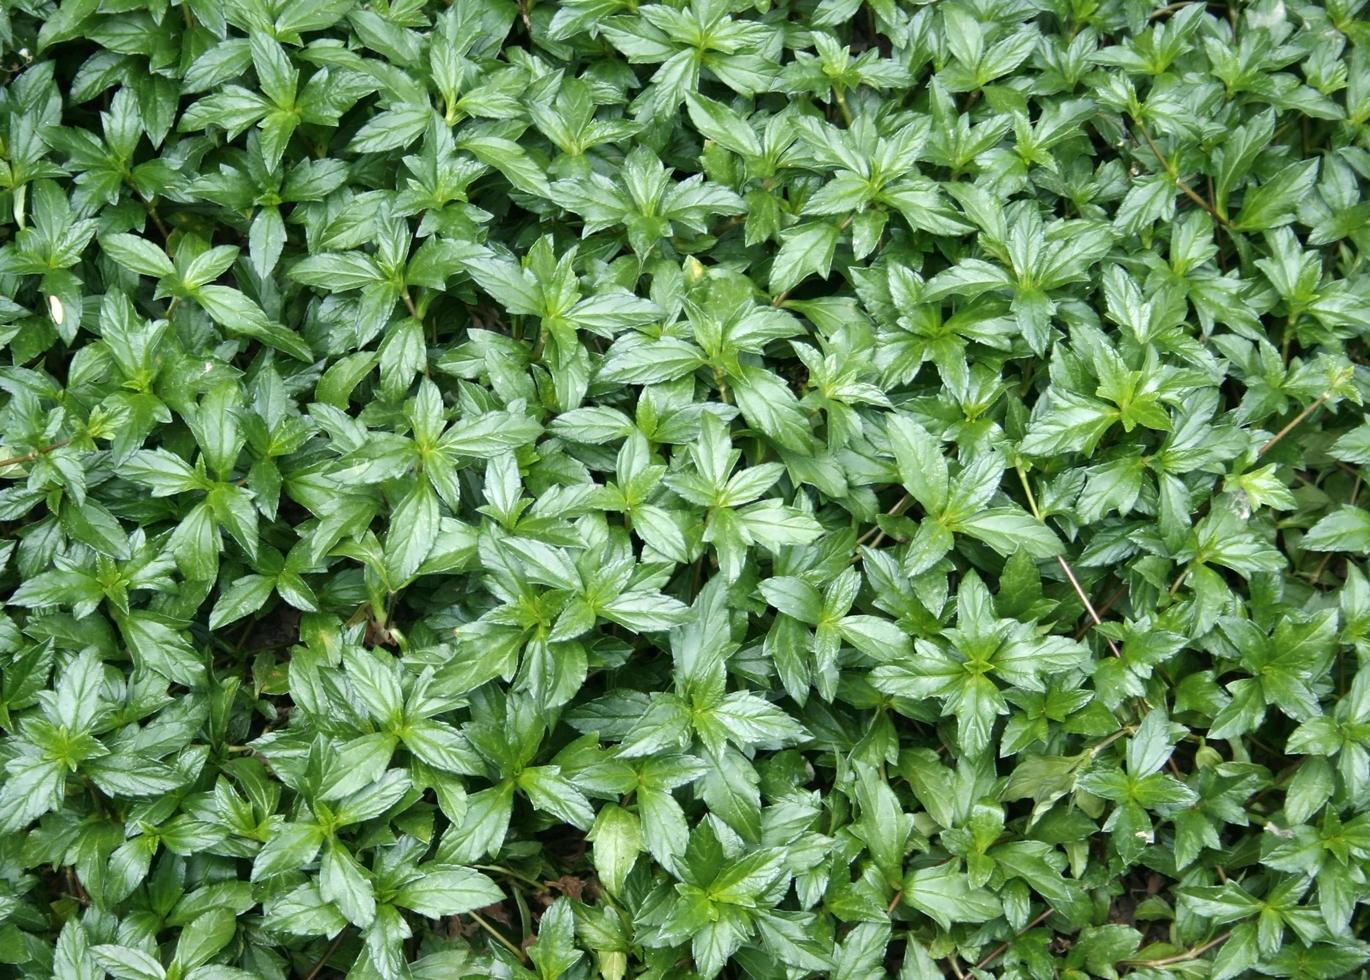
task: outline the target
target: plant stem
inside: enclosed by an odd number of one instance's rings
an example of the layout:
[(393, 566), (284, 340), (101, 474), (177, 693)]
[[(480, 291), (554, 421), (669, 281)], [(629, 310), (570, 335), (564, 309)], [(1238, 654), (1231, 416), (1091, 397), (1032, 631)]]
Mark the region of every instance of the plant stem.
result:
[(61, 439), (47, 446), (23, 455), (0, 459), (0, 469), (4, 469), (14, 465), (30, 462), (67, 444), (69, 440)]
[(1138, 967), (1160, 967), (1188, 961), (1199, 958), (1202, 954), (1226, 941), (1232, 933), (1227, 932), (1199, 946), (1180, 954), (1153, 960), (1139, 961), (1128, 961), (1132, 965)]
[(1168, 591), (1168, 595), (1173, 597), (1177, 594), (1180, 587), (1185, 580), (1191, 569), (1191, 565), (1186, 565), (1182, 570), (1170, 587)]
[(473, 865), (479, 870), (489, 871), (501, 874), (511, 878), (539, 888), (543, 887), (543, 882), (527, 876), (506, 867), (497, 865)]
[[(1112, 593), (1105, 602), (1098, 607), (1098, 612), (1101, 616), (1107, 612), (1113, 606), (1115, 602), (1127, 592), (1126, 586), (1121, 586)], [(1080, 641), (1087, 633), (1093, 624), (1087, 624), (1077, 631), (1075, 639)]]
[[(1102, 625), (1102, 621), (1098, 613), (1077, 579), (1070, 565), (1063, 556), (1058, 555), (1057, 560), (1073, 588), (1077, 596), (1081, 601), (1095, 626)], [(1116, 657), (1121, 657), (1120, 651), (1112, 639), (1105, 636), (1106, 642), (1112, 654)]]
[(1167, 174), (1179, 189), (1196, 204), (1211, 215), (1222, 226), (1228, 226), (1228, 221), (1216, 209), (1212, 204), (1199, 195), (1180, 178), (1176, 168), (1161, 152), (1149, 133), (1143, 121), (1139, 117), (1135, 121), (1139, 131), (1150, 149)]
[(527, 955), (524, 950), (502, 934), (490, 923), (476, 912), (472, 911), (467, 913), (470, 917), (503, 946), (516, 955), (521, 962), (527, 963)]
[(332, 940), (323, 954), (304, 978), (304, 980), (314, 980), (320, 974), (339, 947), (347, 931), (345, 926)]
[(1039, 507), (1037, 503), (1025, 471), (1021, 465), (1015, 467), (1021, 485), (1024, 491), (1031, 512), (1038, 521), (1042, 521)]
[(1010, 946), (1012, 942), (1040, 924), (1053, 914), (1055, 910), (1049, 907), (1016, 932), (1013, 938), (1002, 943), (976, 964), (975, 969), (983, 969), (1006, 951)]
[(1265, 443), (1257, 453), (1257, 460), (1261, 457), (1296, 427), (1307, 418), (1331, 396), (1332, 392), (1327, 390), (1303, 410)]
[(847, 104), (842, 84), (834, 85), (834, 93), (837, 106), (842, 117), (846, 125), (849, 127), (853, 124), (853, 117)]
[(1191, 4), (1194, 0), (1180, 0), (1153, 11), (1148, 18), (1154, 21), (1177, 11)]
[(1103, 749), (1124, 736), (1135, 732), (1135, 728), (1129, 725), (1124, 727), (1104, 738), (1089, 750), (1089, 756), (1091, 760), (1098, 755)]
[[(858, 547), (864, 545), (867, 541), (871, 541), (871, 547), (876, 547), (884, 540), (885, 532), (877, 526), (866, 532), (856, 543)], [(898, 516), (912, 503), (912, 496), (907, 492), (888, 511), (889, 516)]]
[(135, 186), (134, 192), (143, 205), (150, 219), (160, 234), (164, 242), (169, 241), (170, 231), (161, 217), (155, 204), (151, 198), (144, 196)]
[[(1062, 555), (1058, 555), (1057, 559), (1060, 566), (1091, 619), (1094, 626), (1102, 625), (1101, 617), (1083, 589), (1070, 565)], [(1039, 521), (1043, 520), (1024, 468), (1020, 465), (1015, 468), (1024, 491), (1032, 514)], [(1121, 657), (1119, 649), (1111, 638), (1104, 638), (1112, 654), (1116, 657)]]

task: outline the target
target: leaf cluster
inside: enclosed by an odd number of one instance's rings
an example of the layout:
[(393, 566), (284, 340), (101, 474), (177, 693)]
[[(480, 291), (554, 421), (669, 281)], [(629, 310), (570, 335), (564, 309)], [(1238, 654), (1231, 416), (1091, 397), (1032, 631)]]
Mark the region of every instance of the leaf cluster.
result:
[(1370, 34), (1361, 1), (1022, 0), (3, 0), (0, 4), (0, 908), (0, 976), (86, 980), (804, 978), (1360, 977), (1370, 957), (1370, 428), (1362, 406), (1370, 391)]

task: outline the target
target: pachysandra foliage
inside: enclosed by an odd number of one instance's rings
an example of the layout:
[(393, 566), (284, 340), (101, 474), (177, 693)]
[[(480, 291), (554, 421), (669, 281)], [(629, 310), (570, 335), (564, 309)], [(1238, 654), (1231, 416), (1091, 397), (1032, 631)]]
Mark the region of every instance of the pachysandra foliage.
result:
[(0, 975), (63, 980), (736, 977), (1340, 977), (1364, 975), (1370, 912), (1370, 427), (1363, 414), (1370, 319), (1370, 28), (1356, 0), (1175, 3), (1141, 0), (454, 0), (2, 0), (0, 31)]

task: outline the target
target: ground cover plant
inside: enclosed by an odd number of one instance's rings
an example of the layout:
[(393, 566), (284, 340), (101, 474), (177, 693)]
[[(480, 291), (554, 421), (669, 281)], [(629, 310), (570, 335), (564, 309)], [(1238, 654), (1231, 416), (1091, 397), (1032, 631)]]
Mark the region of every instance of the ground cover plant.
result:
[(1370, 958), (1370, 614), (1366, 339), (1370, 332), (1370, 32), (1354, 0), (1155, 4), (1133, 0), (566, 0), (3, 0), (0, 30), (0, 975), (81, 980), (554, 977), (1350, 977)]

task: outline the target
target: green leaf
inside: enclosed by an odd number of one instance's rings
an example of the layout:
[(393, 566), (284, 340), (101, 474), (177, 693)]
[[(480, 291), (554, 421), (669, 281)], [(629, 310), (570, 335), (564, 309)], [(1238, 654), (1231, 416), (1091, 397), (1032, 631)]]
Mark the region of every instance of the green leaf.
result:
[(210, 614), (209, 625), (211, 629), (236, 621), (257, 611), (266, 603), (273, 591), (275, 584), (275, 578), (256, 574), (249, 574), (236, 579), (222, 593)]
[(1312, 527), (1302, 539), (1301, 547), (1313, 551), (1339, 551), (1370, 554), (1370, 513), (1356, 507), (1344, 507), (1325, 516)]
[(571, 904), (563, 897), (557, 899), (541, 918), (536, 941), (529, 947), (528, 954), (536, 966), (538, 975), (543, 980), (554, 980), (569, 971), (583, 955), (574, 945), (575, 930)]
[(324, 841), (324, 834), (316, 823), (284, 823), (275, 828), (255, 857), (252, 867), (251, 880), (265, 879), (309, 865), (318, 853)]
[(901, 481), (916, 501), (930, 514), (937, 515), (946, 509), (948, 503), (949, 485), (948, 468), (939, 443), (919, 424), (906, 416), (892, 415), (887, 422), (888, 435)]
[(623, 594), (598, 607), (597, 611), (599, 615), (636, 633), (667, 630), (688, 620), (690, 614), (687, 606), (677, 600), (659, 593), (646, 591), (636, 591)]
[(459, 915), (500, 902), (504, 895), (489, 877), (467, 868), (431, 869), (419, 878), (398, 891), (393, 900), (397, 904), (431, 918)]
[(135, 612), (117, 620), (120, 630), (133, 654), (135, 664), (154, 671), (169, 680), (192, 687), (200, 685), (204, 678), (204, 665), (183, 635), (161, 620), (147, 613)]
[(176, 272), (172, 262), (162, 250), (147, 240), (131, 234), (112, 234), (101, 239), (100, 244), (113, 260), (125, 268), (141, 275), (151, 276), (159, 279), (171, 276)]
[(816, 221), (799, 225), (782, 233), (782, 244), (773, 261), (769, 279), (769, 291), (775, 295), (787, 292), (810, 275), (815, 274), (825, 278), (830, 270), (839, 233), (838, 226), (830, 222)]
[(953, 924), (986, 922), (1001, 913), (1001, 905), (998, 899), (989, 891), (969, 887), (965, 878), (954, 863), (949, 862), (944, 864), (912, 871), (904, 878), (903, 899), (906, 904), (931, 918), (945, 929), (951, 929)]
[(131, 947), (111, 944), (103, 944), (92, 947), (90, 951), (95, 962), (106, 972), (119, 980), (161, 980), (166, 976), (166, 972), (160, 963), (145, 952)]
[(768, 602), (779, 611), (811, 625), (817, 625), (824, 613), (824, 604), (822, 594), (814, 587), (802, 579), (795, 577), (776, 577), (760, 583), (760, 590)]
[(583, 794), (577, 788), (561, 775), (556, 766), (526, 768), (518, 775), (518, 784), (534, 807), (553, 814), (563, 821), (584, 830), (589, 830), (594, 820), (594, 814)]
[(1318, 160), (1312, 159), (1290, 164), (1258, 187), (1246, 193), (1233, 226), (1238, 231), (1257, 231), (1266, 230), (1286, 224), (1293, 219), (1297, 203), (1309, 193), (1317, 177)]
[(352, 924), (363, 927), (371, 923), (376, 914), (376, 903), (373, 887), (354, 858), (341, 844), (329, 843), (324, 849), (320, 863), (319, 882), (320, 897), (325, 901), (333, 903)]
[[(1370, 521), (1366, 384), (1370, 36), (1355, 4), (967, 3), (480, 2), (476, 3), (19, 1), (0, 11), (0, 349), (0, 973), (84, 980), (110, 975), (202, 980), (309, 974), (432, 980), (483, 971), (549, 977), (935, 977), (958, 960), (974, 975), (1351, 977), (1370, 959), (1357, 931), (1370, 867)], [(1124, 925), (1103, 900), (1145, 879)]]
[(233, 915), (227, 908), (206, 912), (187, 924), (176, 949), (176, 960), (184, 970), (193, 970), (205, 964), (231, 942), (236, 932), (237, 924)]
[(1064, 452), (1080, 452), (1089, 455), (1102, 437), (1120, 417), (1119, 410), (1103, 402), (1073, 392), (1054, 390), (1041, 404), (1018, 447), (1021, 453), (1036, 456), (1052, 456)]
[(415, 574), (431, 550), (436, 539), (440, 517), (437, 496), (428, 481), (418, 481), (399, 503), (393, 512), (391, 530), (386, 536), (385, 549), (385, 568), (390, 581), (397, 585), (405, 583)]
[(690, 118), (700, 133), (727, 149), (745, 156), (761, 156), (762, 147), (751, 128), (744, 119), (722, 104), (706, 97), (691, 92), (686, 94), (686, 103)]
[(748, 367), (743, 369), (735, 381), (734, 393), (738, 407), (749, 424), (774, 440), (778, 445), (792, 450), (807, 451), (810, 444), (809, 428), (797, 400), (788, 387), (771, 373), (760, 369)]
[(309, 346), (297, 334), (271, 321), (261, 309), (240, 291), (228, 287), (208, 285), (194, 290), (194, 297), (214, 321), (233, 334), (239, 334), (257, 340), (305, 362), (313, 361), (313, 354)]
[(496, 786), (484, 789), (468, 797), (466, 811), (461, 823), (448, 831), (438, 852), (438, 859), (444, 863), (464, 864), (477, 861), (498, 851), (505, 838), (512, 810), (514, 784), (508, 780)]
[(643, 847), (640, 821), (637, 815), (611, 802), (601, 807), (596, 815), (594, 824), (587, 836), (593, 843), (593, 860), (599, 878), (613, 894), (621, 894), (627, 877)]
[(1062, 553), (1064, 549), (1056, 535), (1040, 521), (1025, 512), (1012, 508), (992, 508), (972, 517), (958, 521), (954, 529), (984, 542), (1002, 555), (1012, 555), (1020, 549), (1035, 558), (1053, 557)]

